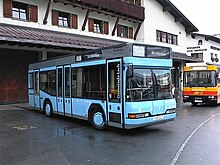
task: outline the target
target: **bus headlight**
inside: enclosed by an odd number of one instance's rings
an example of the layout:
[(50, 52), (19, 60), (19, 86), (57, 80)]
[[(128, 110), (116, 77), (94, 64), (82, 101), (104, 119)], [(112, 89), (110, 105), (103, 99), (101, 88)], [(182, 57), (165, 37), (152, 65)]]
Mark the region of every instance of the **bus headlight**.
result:
[(166, 111), (166, 114), (171, 114), (176, 112), (176, 110), (174, 109), (170, 109)]
[(182, 96), (185, 98), (189, 98), (189, 96), (185, 95), (186, 96)]
[(150, 113), (148, 112), (144, 113), (130, 114), (129, 112), (128, 117), (130, 119), (134, 119), (145, 118), (150, 116)]

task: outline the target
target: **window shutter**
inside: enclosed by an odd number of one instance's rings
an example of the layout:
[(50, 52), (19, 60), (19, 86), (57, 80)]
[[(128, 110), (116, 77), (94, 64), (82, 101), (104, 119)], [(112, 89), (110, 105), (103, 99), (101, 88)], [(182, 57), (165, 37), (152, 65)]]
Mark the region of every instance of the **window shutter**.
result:
[(30, 12), (29, 10), (30, 16), (30, 21), (33, 22), (38, 22), (38, 6), (30, 5)]
[(109, 23), (104, 21), (104, 34), (108, 35), (109, 33)]
[(89, 19), (89, 32), (94, 32), (94, 19), (90, 18)]
[(72, 26), (70, 26), (74, 29), (77, 29), (78, 27), (78, 16), (76, 15), (72, 15)]
[(58, 26), (58, 22), (59, 12), (55, 10), (52, 10), (52, 25), (54, 25)]
[(5, 0), (3, 1), (4, 11), (4, 17), (11, 18), (12, 18), (12, 0)]
[(117, 28), (117, 36), (121, 37), (121, 36), (122, 28), (121, 30), (122, 26), (120, 25), (118, 25)]
[(129, 27), (129, 36), (128, 37), (129, 39), (133, 39), (133, 28), (131, 27)]

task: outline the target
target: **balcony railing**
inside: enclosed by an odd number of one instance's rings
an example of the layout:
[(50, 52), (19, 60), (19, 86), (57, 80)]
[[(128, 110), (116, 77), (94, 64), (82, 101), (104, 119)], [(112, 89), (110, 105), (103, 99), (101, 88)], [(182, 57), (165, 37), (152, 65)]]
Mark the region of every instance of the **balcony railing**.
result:
[(144, 20), (144, 7), (119, 0), (66, 0), (73, 3), (73, 6), (75, 2), (75, 4), (84, 6), (89, 7), (93, 9), (95, 9), (101, 12), (107, 12), (113, 15), (121, 16), (130, 20), (131, 19), (138, 22), (143, 22)]

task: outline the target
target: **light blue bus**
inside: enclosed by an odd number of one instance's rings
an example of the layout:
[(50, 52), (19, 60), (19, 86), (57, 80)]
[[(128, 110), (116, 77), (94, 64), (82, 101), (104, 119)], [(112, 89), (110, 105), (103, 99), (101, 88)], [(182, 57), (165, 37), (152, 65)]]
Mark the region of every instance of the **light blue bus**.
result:
[(172, 53), (170, 48), (150, 45), (136, 44), (129, 43), (96, 50), (88, 51), (82, 53), (70, 55), (60, 58), (43, 61), (29, 65), (28, 78), (28, 85), (29, 105), (33, 108), (45, 112), (46, 116), (51, 117), (56, 114), (82, 119), (89, 121), (95, 129), (104, 130), (107, 126), (111, 126), (126, 129), (141, 127), (162, 123), (174, 120), (176, 116), (176, 103), (171, 93), (171, 70), (172, 64), (171, 55)]

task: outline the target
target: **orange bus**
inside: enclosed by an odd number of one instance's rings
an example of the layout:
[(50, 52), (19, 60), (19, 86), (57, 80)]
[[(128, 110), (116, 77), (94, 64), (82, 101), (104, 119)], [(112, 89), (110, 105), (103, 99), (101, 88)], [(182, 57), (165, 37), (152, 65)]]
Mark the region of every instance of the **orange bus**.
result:
[(209, 64), (207, 63), (206, 65), (196, 66), (188, 66), (184, 67), (184, 75), (183, 96), (183, 102), (190, 102), (194, 105), (196, 105), (199, 103), (206, 103), (216, 105), (220, 103), (220, 65), (213, 64)]

